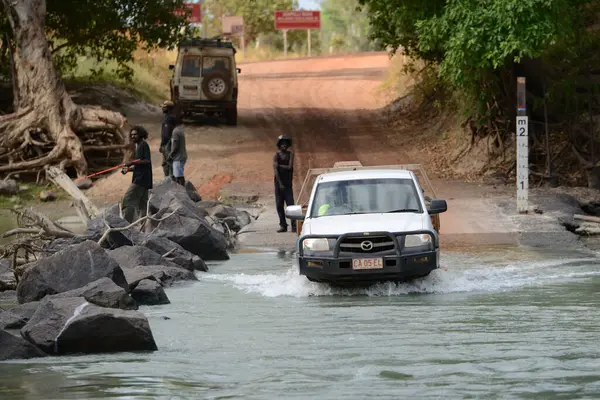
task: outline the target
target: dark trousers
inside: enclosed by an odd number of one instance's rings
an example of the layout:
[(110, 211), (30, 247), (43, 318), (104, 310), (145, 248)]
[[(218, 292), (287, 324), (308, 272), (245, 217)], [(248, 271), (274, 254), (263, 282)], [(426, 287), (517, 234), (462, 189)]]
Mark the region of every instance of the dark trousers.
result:
[(146, 214), (147, 205), (149, 196), (149, 190), (142, 186), (132, 183), (125, 194), (122, 201), (123, 218), (131, 223), (134, 222), (137, 211), (138, 218), (144, 217)]
[(162, 166), (165, 177), (171, 177), (172, 175), (172, 164), (167, 161), (168, 154), (166, 149), (161, 148), (161, 153), (163, 157), (163, 159)]
[[(294, 205), (293, 187), (287, 186), (282, 190), (276, 182), (275, 184), (275, 195), (276, 207), (279, 217), (280, 222), (280, 226), (287, 228), (287, 223), (285, 215), (284, 202), (286, 206)], [(292, 230), (295, 230), (296, 225), (295, 221), (291, 221)]]

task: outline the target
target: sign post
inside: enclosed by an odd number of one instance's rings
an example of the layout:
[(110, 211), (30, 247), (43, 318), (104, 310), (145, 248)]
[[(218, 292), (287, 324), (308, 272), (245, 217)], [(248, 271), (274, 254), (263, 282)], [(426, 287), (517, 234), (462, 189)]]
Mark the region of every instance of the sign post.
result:
[(291, 10), (293, 11), (275, 11), (275, 30), (283, 30), (284, 46), (284, 56), (287, 56), (287, 30), (307, 30), (307, 36), (308, 56), (311, 56), (311, 29), (320, 29), (321, 18), (320, 17), (320, 11)]
[(222, 19), (222, 30), (223, 34), (228, 35), (241, 35), (241, 40), (240, 42), (242, 50), (242, 53), (245, 57), (245, 48), (244, 25), (244, 21), (242, 16), (223, 16)]
[(527, 214), (528, 210), (528, 180), (529, 175), (528, 154), (529, 150), (528, 145), (528, 119), (526, 109), (526, 81), (525, 77), (517, 77), (517, 106), (516, 129), (517, 161), (517, 210), (519, 214)]
[[(190, 24), (198, 24), (202, 23), (202, 19), (201, 4), (199, 3), (184, 3), (185, 7), (189, 10), (189, 12), (187, 19)], [(177, 16), (182, 17), (186, 15), (186, 9), (177, 9), (172, 12)]]

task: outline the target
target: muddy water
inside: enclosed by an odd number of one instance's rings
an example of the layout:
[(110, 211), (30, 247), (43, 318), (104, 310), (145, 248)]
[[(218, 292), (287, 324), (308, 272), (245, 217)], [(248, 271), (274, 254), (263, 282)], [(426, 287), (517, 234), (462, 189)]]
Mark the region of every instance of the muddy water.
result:
[(600, 398), (599, 342), (600, 270), (596, 259), (586, 254), (557, 252), (543, 254), (523, 249), (506, 249), (474, 253), (445, 253), (442, 260), (448, 271), (438, 270), (429, 277), (410, 284), (383, 285), (363, 290), (337, 290), (307, 281), (294, 273), (292, 257), (286, 253), (235, 254), (230, 261), (215, 265), (197, 282), (168, 290), (172, 304), (144, 309), (149, 317), (160, 351), (150, 354), (127, 354), (56, 358), (0, 364), (0, 399), (184, 398), (305, 399), (414, 398)]

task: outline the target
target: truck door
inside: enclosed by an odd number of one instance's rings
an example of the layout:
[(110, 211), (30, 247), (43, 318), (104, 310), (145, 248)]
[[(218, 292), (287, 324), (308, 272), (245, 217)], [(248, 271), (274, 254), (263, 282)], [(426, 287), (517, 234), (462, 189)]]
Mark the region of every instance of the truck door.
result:
[(201, 82), (201, 67), (202, 63), (201, 56), (197, 54), (184, 53), (182, 56), (180, 80), (180, 98), (187, 100), (200, 100)]

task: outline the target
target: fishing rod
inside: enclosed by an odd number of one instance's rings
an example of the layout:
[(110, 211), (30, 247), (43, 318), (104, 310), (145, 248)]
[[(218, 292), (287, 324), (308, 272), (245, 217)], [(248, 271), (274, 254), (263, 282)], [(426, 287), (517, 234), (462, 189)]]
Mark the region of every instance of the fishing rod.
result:
[[(104, 170), (88, 175), (74, 180), (74, 182), (75, 182), (93, 177), (99, 175), (115, 170), (119, 168), (122, 168), (126, 166), (126, 164), (121, 164), (114, 166)], [(141, 161), (141, 159), (137, 159), (130, 162), (132, 163), (136, 163), (140, 161)]]

